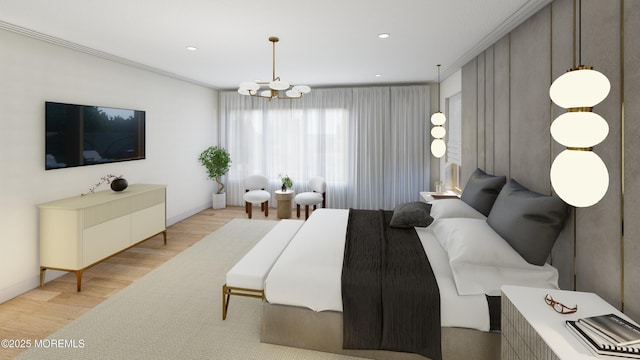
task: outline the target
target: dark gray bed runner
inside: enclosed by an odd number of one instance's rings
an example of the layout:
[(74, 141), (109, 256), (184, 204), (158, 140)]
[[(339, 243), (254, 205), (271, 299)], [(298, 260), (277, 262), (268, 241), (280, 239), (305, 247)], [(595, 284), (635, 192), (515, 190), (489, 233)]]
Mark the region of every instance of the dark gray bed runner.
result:
[(392, 228), (388, 226), (392, 215), (391, 211), (360, 210), (350, 209), (347, 231), (342, 274), (343, 322), (344, 330), (343, 345), (344, 349), (376, 349), (417, 353), (435, 360), (441, 360), (441, 340), (440, 299), (437, 283), (423, 247), (414, 229)]

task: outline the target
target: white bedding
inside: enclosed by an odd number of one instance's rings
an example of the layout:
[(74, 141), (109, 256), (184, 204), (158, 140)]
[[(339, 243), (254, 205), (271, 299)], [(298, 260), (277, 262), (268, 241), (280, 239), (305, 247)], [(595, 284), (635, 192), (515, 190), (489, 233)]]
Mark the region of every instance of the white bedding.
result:
[[(342, 311), (341, 286), (342, 265), (348, 216), (348, 210), (318, 209), (313, 212), (309, 219), (292, 240), (271, 270), (265, 282), (266, 299), (269, 303), (304, 307), (317, 311)], [(458, 296), (446, 252), (442, 248), (431, 231), (431, 227), (416, 229), (430, 261), (440, 290), (442, 327), (462, 327), (488, 331), (489, 327), (488, 307), (484, 295), (476, 295)]]
[(497, 233), (493, 230), (485, 220), (469, 218), (443, 218), (434, 222), (430, 228), (449, 259), (449, 263), (458, 294), (465, 295), (485, 294), (499, 296), (503, 285), (514, 285), (557, 289), (558, 277), (557, 269), (548, 264), (541, 266), (530, 264)]
[[(426, 252), (439, 287), (441, 308), (441, 326), (446, 327), (460, 327), (488, 331), (490, 327), (488, 306), (484, 293), (493, 294), (499, 291), (502, 282), (510, 284), (557, 288), (557, 270), (549, 265), (542, 267), (530, 265), (511, 249), (511, 262), (521, 262), (525, 264), (516, 268), (504, 259), (504, 252), (496, 252), (503, 240), (497, 234), (489, 254), (502, 254), (492, 267), (475, 261), (492, 256), (481, 256), (476, 259), (472, 255), (478, 252), (478, 246), (490, 246), (490, 242), (479, 234), (474, 222), (487, 223), (483, 220), (451, 219), (437, 219), (427, 228), (415, 228)], [(275, 304), (305, 307), (315, 311), (342, 311), (341, 284), (342, 266), (349, 210), (319, 209), (314, 211), (286, 248), (271, 270), (265, 282), (266, 301)], [(473, 236), (463, 236), (472, 243), (462, 245), (451, 235), (452, 229), (464, 229), (471, 232)], [(466, 288), (478, 287), (476, 283), (484, 284), (481, 290), (465, 295), (460, 295), (460, 286), (464, 284)], [(478, 277), (470, 267), (479, 266), (480, 274), (492, 280), (478, 282)], [(437, 239), (434, 229), (451, 237), (449, 245), (446, 239)], [(456, 253), (451, 258), (459, 262), (452, 263), (443, 244)], [(458, 259), (470, 259), (460, 264)], [(454, 276), (452, 265), (457, 269)], [(465, 271), (459, 271), (462, 264)]]
[(273, 266), (265, 282), (265, 292), (267, 300), (271, 303), (306, 307), (315, 311), (324, 311), (329, 310), (342, 311), (341, 287), (341, 278), (345, 239), (349, 210), (335, 209), (316, 209), (291, 241)]

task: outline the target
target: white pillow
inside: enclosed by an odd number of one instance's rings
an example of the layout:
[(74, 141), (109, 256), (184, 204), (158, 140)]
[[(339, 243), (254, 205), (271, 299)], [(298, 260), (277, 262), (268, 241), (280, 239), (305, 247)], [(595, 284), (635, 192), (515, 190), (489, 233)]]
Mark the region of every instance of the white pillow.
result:
[(431, 217), (435, 219), (452, 218), (465, 218), (486, 219), (486, 216), (479, 212), (469, 205), (460, 199), (455, 198), (453, 199), (444, 199), (434, 200), (430, 202), (432, 206), (430, 213)]
[(504, 285), (515, 285), (558, 289), (558, 273), (556, 269), (547, 263), (542, 266), (532, 265), (525, 260), (483, 220), (479, 219), (450, 218), (436, 220), (432, 225), (433, 232), (447, 254), (459, 295), (474, 295), (479, 294), (500, 295), (500, 288)]

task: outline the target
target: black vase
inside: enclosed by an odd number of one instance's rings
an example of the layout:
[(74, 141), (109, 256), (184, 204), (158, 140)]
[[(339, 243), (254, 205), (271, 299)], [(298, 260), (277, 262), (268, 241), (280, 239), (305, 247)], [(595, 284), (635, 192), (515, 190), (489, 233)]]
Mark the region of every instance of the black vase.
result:
[(111, 186), (110, 184), (112, 190), (117, 192), (125, 190), (127, 188), (128, 184), (127, 180), (123, 178), (116, 178), (111, 182)]
[(281, 185), (283, 186), (281, 188), (282, 192), (286, 192), (287, 188), (285, 185)]

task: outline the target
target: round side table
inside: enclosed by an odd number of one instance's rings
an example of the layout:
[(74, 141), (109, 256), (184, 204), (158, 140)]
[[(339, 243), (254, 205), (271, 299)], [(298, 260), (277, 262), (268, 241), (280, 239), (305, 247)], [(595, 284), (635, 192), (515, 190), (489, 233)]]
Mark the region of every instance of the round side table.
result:
[(287, 219), (291, 217), (292, 207), (291, 202), (294, 196), (294, 191), (290, 189), (285, 190), (287, 191), (277, 190), (274, 192), (277, 203), (277, 217), (281, 219)]

